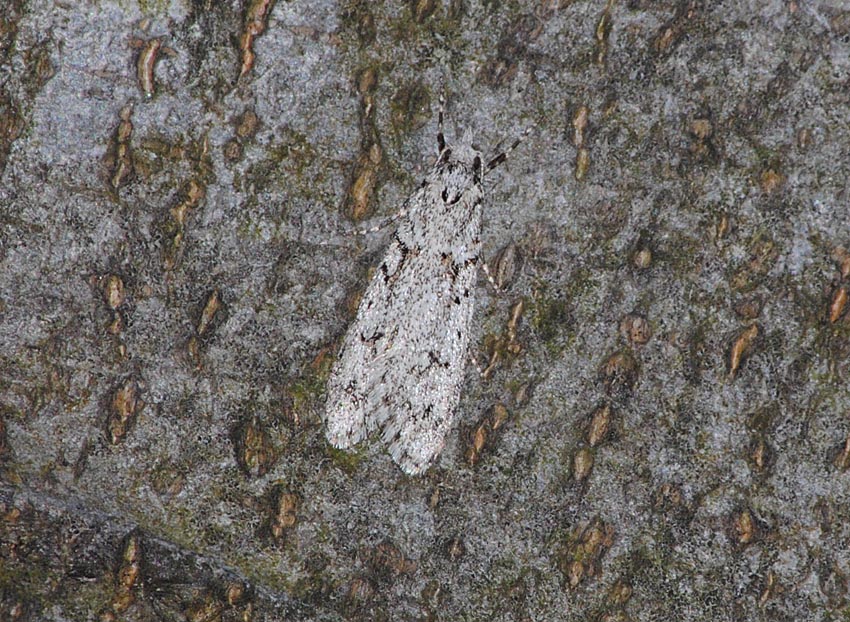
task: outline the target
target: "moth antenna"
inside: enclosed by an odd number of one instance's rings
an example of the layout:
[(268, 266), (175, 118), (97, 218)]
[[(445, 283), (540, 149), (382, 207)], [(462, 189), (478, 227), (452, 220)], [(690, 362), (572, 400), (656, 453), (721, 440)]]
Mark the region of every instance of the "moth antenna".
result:
[(529, 126), (520, 137), (517, 138), (510, 147), (490, 160), (485, 168), (485, 174), (487, 174), (499, 165), (507, 160), (509, 155), (521, 144), (530, 133), (534, 126)]
[(438, 146), (438, 151), (441, 155), (446, 146), (446, 143), (444, 133), (444, 115), (445, 99), (443, 95), (440, 94), (438, 114), (438, 132), (437, 136)]

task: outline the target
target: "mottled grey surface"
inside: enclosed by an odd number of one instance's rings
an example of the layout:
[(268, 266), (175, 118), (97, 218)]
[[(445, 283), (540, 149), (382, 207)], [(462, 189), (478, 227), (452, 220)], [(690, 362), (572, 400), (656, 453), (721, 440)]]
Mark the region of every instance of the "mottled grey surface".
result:
[[(243, 61), (250, 2), (89, 3), (10, 0), (0, 25), (0, 619), (66, 620), (407, 619), (476, 620), (835, 620), (850, 617), (850, 312), (850, 226), (846, 183), (850, 160), (850, 11), (843, 2), (569, 2), (278, 0), (265, 22), (257, 1), (253, 67)], [(448, 135), (470, 128), (484, 153), (494, 153), (532, 123), (537, 130), (488, 181), (483, 230), (485, 255), (516, 248), (522, 261), (492, 261), (506, 285), (500, 294), (480, 279), (471, 344), (487, 377), (468, 366), (456, 428), (437, 464), (420, 477), (404, 477), (377, 441), (345, 453), (329, 448), (320, 424), (328, 369), (388, 234), (347, 235), (387, 218), (417, 185), (436, 153), (436, 102), (446, 93)], [(159, 38), (152, 97), (144, 95), (136, 67)]]

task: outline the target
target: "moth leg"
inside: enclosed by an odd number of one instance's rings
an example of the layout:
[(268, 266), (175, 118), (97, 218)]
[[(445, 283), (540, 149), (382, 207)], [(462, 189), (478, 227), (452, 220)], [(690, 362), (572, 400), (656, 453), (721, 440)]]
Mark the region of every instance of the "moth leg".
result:
[(492, 275), (490, 271), (486, 261), (482, 261), (481, 264), (482, 269), (491, 285), (492, 285), (494, 290), (498, 293), (502, 293), (503, 291), (498, 285)]
[(374, 226), (364, 229), (347, 232), (346, 235), (351, 236), (356, 236), (365, 235), (377, 232), (387, 227), (407, 215), (407, 209), (401, 209), (401, 210), (390, 216), (384, 219)]
[[(380, 231), (395, 223), (399, 220), (407, 216), (409, 212), (408, 203), (406, 200), (398, 211), (387, 217), (382, 218), (378, 223), (370, 227), (359, 229), (348, 229), (336, 234), (321, 241), (312, 243), (317, 246), (329, 246), (339, 244), (338, 238), (346, 239), (351, 237), (367, 235)], [(304, 231), (303, 216), (299, 216), (299, 241), (305, 244), (304, 235)]]
[(481, 366), (479, 362), (471, 348), (468, 353), (470, 359), (478, 372), (481, 379), (487, 379), (486, 371)]
[[(403, 209), (398, 212), (382, 220), (375, 225), (364, 229), (355, 229), (344, 231), (326, 239), (316, 242), (308, 242), (312, 245), (322, 247), (327, 247), (341, 244), (339, 238), (346, 239), (352, 237), (367, 235), (383, 230), (408, 214), (407, 209)], [(304, 243), (308, 243), (304, 238), (304, 234), (303, 217), (300, 217), (300, 229), (299, 242)]]

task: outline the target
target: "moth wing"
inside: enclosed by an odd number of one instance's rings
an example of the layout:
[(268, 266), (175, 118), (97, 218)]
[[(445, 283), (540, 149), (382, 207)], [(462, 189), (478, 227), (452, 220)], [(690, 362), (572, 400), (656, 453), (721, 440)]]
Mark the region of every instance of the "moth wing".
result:
[(383, 430), (383, 437), (395, 462), (408, 474), (417, 474), (425, 470), (443, 449), (446, 436), (452, 426), (461, 391), (468, 352), (469, 329), (473, 308), (473, 296), (476, 268), (472, 263), (461, 267), (453, 278), (447, 276), (446, 266), (437, 264), (444, 271), (434, 282), (442, 284), (444, 288), (430, 301), (423, 297), (422, 304), (408, 320), (419, 324), (416, 334), (397, 340), (398, 352), (407, 354), (388, 366), (387, 382), (398, 389), (389, 396), (390, 412)]
[(389, 283), (385, 278), (386, 267), (396, 266), (395, 271), (399, 270), (404, 259), (404, 253), (399, 242), (395, 239), (389, 246), (382, 263), (366, 290), (359, 306), (356, 318), (346, 333), (328, 383), (328, 394), (325, 413), (326, 436), (330, 443), (336, 447), (345, 449), (355, 445), (377, 427), (380, 413), (375, 411), (370, 402), (374, 402), (375, 385), (379, 358), (388, 349), (388, 334), (397, 329), (397, 323), (383, 311), (391, 306), (393, 297)]
[(473, 308), (473, 289), (476, 267), (470, 263), (455, 268), (419, 249), (408, 247), (396, 235), (361, 301), (357, 316), (345, 337), (336, 366), (329, 381), (326, 414), (327, 438), (335, 447), (346, 448), (357, 443), (379, 426), (385, 426), (383, 436), (394, 459), (406, 473), (415, 474), (423, 471), (442, 449), (459, 397), (467, 353), (469, 324)]

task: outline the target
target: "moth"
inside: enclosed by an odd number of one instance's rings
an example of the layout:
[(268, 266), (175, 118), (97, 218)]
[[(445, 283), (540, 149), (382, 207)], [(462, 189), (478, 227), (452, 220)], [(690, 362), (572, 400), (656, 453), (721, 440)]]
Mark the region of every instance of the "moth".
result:
[(445, 144), (442, 110), (438, 118), (438, 157), (419, 189), (403, 203), (397, 228), (385, 254), (363, 296), (356, 315), (345, 336), (328, 382), (325, 420), (327, 440), (336, 448), (351, 448), (379, 427), (393, 459), (406, 474), (421, 474), (443, 449), (459, 401), (468, 350), (477, 271), (481, 258), (481, 219), (484, 177), (504, 160), (523, 138), (517, 139), (510, 148), (483, 165), (482, 153), (472, 146), (471, 135), (467, 131), (457, 145)]

